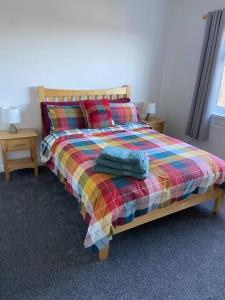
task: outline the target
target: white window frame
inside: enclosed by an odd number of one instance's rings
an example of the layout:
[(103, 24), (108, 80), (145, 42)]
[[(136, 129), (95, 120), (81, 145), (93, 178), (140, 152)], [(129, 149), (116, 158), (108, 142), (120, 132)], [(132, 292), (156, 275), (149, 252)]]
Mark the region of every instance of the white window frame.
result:
[(219, 92), (219, 96), (218, 97), (216, 106), (216, 110), (215, 112), (220, 114), (225, 115), (225, 63), (224, 63), (222, 76), (221, 81)]

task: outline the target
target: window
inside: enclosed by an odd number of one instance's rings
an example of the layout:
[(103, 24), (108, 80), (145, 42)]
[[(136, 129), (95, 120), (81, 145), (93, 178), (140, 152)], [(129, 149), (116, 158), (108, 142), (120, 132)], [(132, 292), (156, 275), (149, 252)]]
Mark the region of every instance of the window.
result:
[(222, 78), (219, 92), (219, 96), (217, 102), (217, 107), (220, 108), (225, 108), (225, 66), (224, 66)]

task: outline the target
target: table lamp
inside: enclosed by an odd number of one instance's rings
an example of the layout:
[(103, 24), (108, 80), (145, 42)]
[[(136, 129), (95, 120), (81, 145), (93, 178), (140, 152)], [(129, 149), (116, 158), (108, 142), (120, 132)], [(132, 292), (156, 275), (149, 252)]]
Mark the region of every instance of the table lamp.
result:
[(15, 125), (16, 124), (21, 122), (20, 110), (16, 107), (4, 107), (3, 106), (1, 115), (2, 117), (2, 122), (8, 124), (10, 124), (9, 131), (8, 129), (9, 133), (16, 133), (17, 131), (17, 129)]
[(146, 106), (146, 112), (147, 114), (145, 119), (147, 120), (145, 121), (151, 120), (151, 115), (155, 114), (156, 112), (156, 103), (147, 103)]

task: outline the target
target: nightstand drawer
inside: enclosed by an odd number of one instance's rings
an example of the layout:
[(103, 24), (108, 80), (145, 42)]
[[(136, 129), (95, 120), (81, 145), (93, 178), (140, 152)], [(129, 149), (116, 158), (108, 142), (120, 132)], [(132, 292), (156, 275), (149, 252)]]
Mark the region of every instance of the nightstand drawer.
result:
[(7, 151), (12, 151), (23, 150), (30, 149), (31, 147), (31, 140), (28, 138), (24, 138), (26, 139), (16, 139), (8, 140), (7, 143)]
[(150, 125), (153, 129), (162, 133), (163, 133), (164, 129), (164, 123), (159, 123), (161, 124), (153, 124), (151, 125), (150, 123)]
[(148, 120), (144, 119), (142, 119), (142, 122), (148, 125), (153, 129), (161, 133), (164, 133), (165, 125), (165, 121), (157, 117), (152, 117), (152, 118)]

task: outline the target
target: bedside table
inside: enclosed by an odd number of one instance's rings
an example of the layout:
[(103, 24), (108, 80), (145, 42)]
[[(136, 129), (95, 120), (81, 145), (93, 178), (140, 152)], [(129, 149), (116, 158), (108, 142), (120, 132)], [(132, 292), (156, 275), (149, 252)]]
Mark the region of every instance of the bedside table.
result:
[[(36, 146), (36, 140), (37, 134), (34, 129), (18, 129), (17, 133), (10, 133), (6, 130), (0, 132), (0, 143), (2, 150), (3, 161), (6, 181), (9, 181), (9, 173), (12, 171), (25, 168), (34, 168), (35, 174), (37, 177), (38, 173), (37, 155)], [(7, 152), (18, 151), (21, 150), (30, 150), (31, 154), (30, 157), (15, 159), (8, 159)]]
[(163, 133), (165, 128), (165, 121), (157, 117), (153, 117), (149, 120), (141, 119), (142, 122), (149, 125), (152, 129), (159, 131), (161, 133)]

